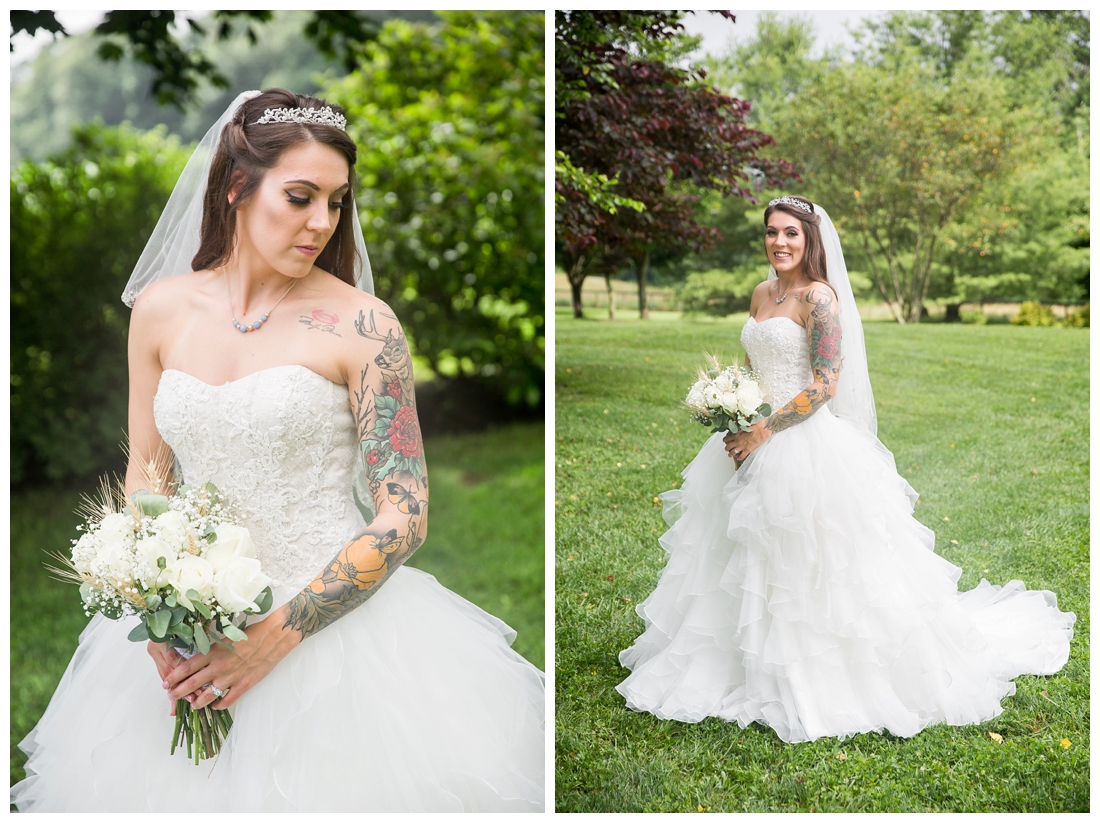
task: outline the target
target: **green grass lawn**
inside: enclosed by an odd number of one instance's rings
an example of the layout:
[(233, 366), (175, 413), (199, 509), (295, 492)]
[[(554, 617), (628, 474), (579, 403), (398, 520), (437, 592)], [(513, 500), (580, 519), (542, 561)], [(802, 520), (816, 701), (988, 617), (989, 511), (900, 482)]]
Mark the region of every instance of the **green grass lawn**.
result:
[[(444, 585), (507, 622), (519, 633), (513, 648), (544, 669), (544, 426), (526, 423), (483, 433), (435, 438), (424, 444), (431, 481), (431, 520), (428, 540), (409, 563), (432, 574)], [(43, 548), (66, 548), (80, 519), (72, 513), (79, 502), (79, 491), (26, 492), (12, 494), (10, 721), (10, 782), (22, 779), (25, 758), (16, 745), (39, 719), (77, 644), (77, 638), (86, 621), (74, 586), (53, 581), (43, 569)], [(157, 687), (150, 662), (150, 688)]]
[(746, 729), (714, 719), (687, 725), (629, 711), (613, 687), (627, 676), (616, 657), (644, 628), (633, 607), (653, 590), (666, 558), (656, 539), (666, 528), (654, 496), (679, 484), (680, 473), (709, 435), (678, 406), (705, 351), (744, 357), (738, 341), (745, 314), (724, 321), (624, 322), (577, 321), (559, 315), (556, 336), (556, 806), (559, 811), (1087, 811), (1089, 807), (1089, 401), (1088, 330), (994, 326), (865, 324), (867, 347), (879, 415), (879, 437), (895, 454), (899, 470), (922, 495), (915, 516), (936, 531), (936, 551), (963, 569), (960, 587), (968, 590), (984, 577), (997, 584), (1020, 578), (1030, 587), (1056, 591), (1060, 607), (1078, 614), (1069, 663), (1056, 677), (1021, 676), (1000, 717), (979, 726), (929, 728), (910, 740), (868, 733), (842, 742), (831, 739), (791, 745), (757, 723)]

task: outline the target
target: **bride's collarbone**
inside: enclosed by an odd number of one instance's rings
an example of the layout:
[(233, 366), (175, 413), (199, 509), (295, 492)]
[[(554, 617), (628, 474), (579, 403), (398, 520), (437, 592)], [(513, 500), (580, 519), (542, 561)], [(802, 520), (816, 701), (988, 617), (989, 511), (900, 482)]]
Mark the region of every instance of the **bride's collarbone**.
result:
[(328, 314), (318, 320), (313, 312), (302, 311), (277, 318), (272, 316), (257, 329), (244, 333), (231, 325), (223, 323), (227, 328), (211, 328), (207, 322), (200, 328), (179, 329), (180, 333), (162, 347), (164, 370), (181, 371), (204, 383), (215, 386), (236, 382), (247, 377), (290, 367), (301, 367), (317, 374), (338, 385), (346, 384), (343, 362), (346, 358), (348, 342)]

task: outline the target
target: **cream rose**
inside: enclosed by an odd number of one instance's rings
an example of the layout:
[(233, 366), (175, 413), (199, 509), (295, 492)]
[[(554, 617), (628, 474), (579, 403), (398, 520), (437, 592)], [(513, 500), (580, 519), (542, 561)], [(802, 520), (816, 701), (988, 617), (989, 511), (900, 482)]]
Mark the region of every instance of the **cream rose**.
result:
[(208, 598), (212, 593), (215, 574), (211, 564), (201, 557), (190, 555), (185, 555), (171, 562), (166, 569), (166, 582), (175, 588), (179, 595), (186, 597), (186, 593), (190, 590), (196, 591), (202, 599)]
[(203, 556), (213, 567), (216, 572), (221, 572), (233, 558), (256, 558), (256, 551), (248, 529), (238, 526), (227, 524), (222, 524), (216, 528), (216, 539), (206, 550)]
[(87, 574), (91, 572), (91, 564), (99, 551), (99, 544), (94, 534), (85, 532), (78, 540), (74, 546), (72, 554), (72, 562), (75, 569), (82, 574)]
[(714, 385), (709, 385), (704, 390), (703, 394), (708, 407), (713, 408), (719, 405), (720, 399), (720, 393)]
[(259, 561), (249, 557), (233, 557), (228, 560), (223, 568), (216, 576), (213, 592), (219, 604), (227, 611), (233, 614), (256, 608), (256, 599), (270, 583), (270, 579), (261, 572), (261, 565)]
[(737, 392), (738, 406), (739, 410), (744, 414), (746, 418), (751, 418), (763, 402), (763, 394), (759, 387), (755, 382), (746, 380), (740, 385)]

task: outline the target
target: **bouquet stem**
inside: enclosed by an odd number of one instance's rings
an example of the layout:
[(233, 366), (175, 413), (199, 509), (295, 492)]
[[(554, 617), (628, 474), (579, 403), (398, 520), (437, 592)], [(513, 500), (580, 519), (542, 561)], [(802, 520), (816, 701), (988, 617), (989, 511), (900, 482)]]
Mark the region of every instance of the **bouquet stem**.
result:
[(173, 731), (171, 753), (181, 746), (186, 746), (187, 758), (193, 760), (196, 765), (202, 760), (215, 756), (219, 753), (223, 742), (232, 726), (232, 719), (228, 710), (213, 709), (209, 706), (196, 710), (184, 699), (178, 699), (176, 705), (176, 723)]

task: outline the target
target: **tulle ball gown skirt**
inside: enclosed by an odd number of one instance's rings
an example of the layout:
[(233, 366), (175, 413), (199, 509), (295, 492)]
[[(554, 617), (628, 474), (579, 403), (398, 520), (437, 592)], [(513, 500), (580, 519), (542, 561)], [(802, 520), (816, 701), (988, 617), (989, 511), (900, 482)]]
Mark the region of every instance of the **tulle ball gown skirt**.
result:
[(934, 535), (911, 516), (916, 494), (897, 473), (891, 455), (873, 436), (821, 410), (804, 422), (767, 439), (737, 471), (716, 433), (683, 473), (682, 488), (663, 494), (670, 529), (660, 538), (669, 558), (655, 590), (638, 608), (647, 629), (619, 659), (632, 673), (617, 687), (631, 709), (689, 723), (713, 716), (745, 726), (755, 721), (770, 727), (783, 741), (796, 742), (876, 731), (907, 737), (934, 723), (961, 725), (986, 721), (1002, 712), (1000, 700), (1016, 691), (1012, 678), (1022, 673), (1053, 674), (1066, 663), (1075, 615), (1058, 611), (1052, 592), (1026, 590), (1019, 580), (997, 587), (984, 580), (973, 591), (957, 592), (960, 570), (933, 552)]
[(507, 626), (414, 568), (401, 568), (371, 600), (306, 640), (233, 707), (234, 725), (219, 756), (194, 766), (182, 749), (169, 756), (173, 720), (168, 715), (169, 704), (144, 645), (126, 640), (133, 622), (92, 619), (43, 719), (21, 746), (30, 754), (26, 780), (13, 787), (13, 799), (22, 811), (300, 811), (539, 811), (543, 806), (543, 685), (541, 673), (508, 647), (515, 635)]

